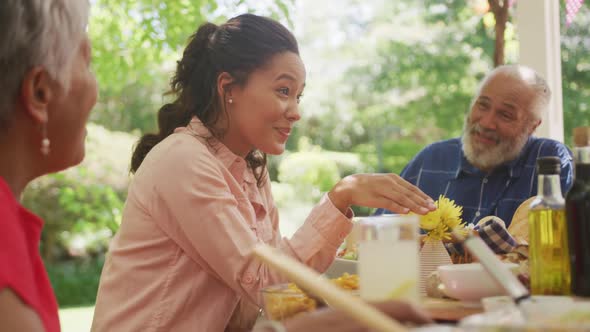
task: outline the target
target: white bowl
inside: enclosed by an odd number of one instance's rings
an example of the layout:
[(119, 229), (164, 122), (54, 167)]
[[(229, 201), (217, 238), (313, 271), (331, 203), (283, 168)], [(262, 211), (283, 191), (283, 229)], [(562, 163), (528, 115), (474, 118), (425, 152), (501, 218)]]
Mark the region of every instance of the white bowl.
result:
[(358, 265), (357, 261), (339, 258), (336, 258), (332, 264), (323, 274), (329, 278), (337, 278), (341, 276), (345, 273), (352, 274), (358, 274), (357, 269), (357, 265)]
[[(450, 297), (461, 301), (480, 304), (479, 303), (482, 298), (501, 295), (505, 295), (505, 291), (487, 272), (480, 263), (473, 263), (469, 264), (463, 264), (443, 265), (438, 267), (438, 273), (442, 282), (444, 287), (443, 292)], [(513, 263), (503, 263), (516, 275), (518, 272), (518, 265)]]

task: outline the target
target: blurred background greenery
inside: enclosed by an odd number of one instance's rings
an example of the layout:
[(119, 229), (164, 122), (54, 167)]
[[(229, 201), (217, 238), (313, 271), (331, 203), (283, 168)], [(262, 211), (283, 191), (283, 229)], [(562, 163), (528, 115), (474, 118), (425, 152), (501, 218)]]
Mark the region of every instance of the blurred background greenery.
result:
[[(46, 221), (41, 250), (61, 307), (93, 305), (104, 256), (109, 241), (118, 228), (130, 178), (128, 170), (131, 150), (139, 135), (155, 129), (155, 112), (164, 101), (169, 81), (185, 42), (200, 24), (208, 20), (218, 23), (246, 11), (276, 17), (292, 29), (300, 42), (301, 55), (308, 69), (307, 87), (301, 104), (302, 118), (288, 144), (288, 152), (270, 159), (269, 166), (275, 198), (281, 212), (281, 228), (284, 235), (292, 234), (324, 192), (345, 175), (360, 172), (399, 172), (415, 153), (430, 142), (459, 135), (465, 113), (477, 83), (493, 66), (495, 16), (486, 9), (486, 0), (350, 0), (328, 1), (298, 0), (186, 0), (154, 2), (150, 0), (93, 0), (89, 31), (93, 44), (93, 67), (100, 83), (100, 99), (90, 119), (86, 160), (78, 167), (39, 179), (29, 186), (23, 198), (24, 203)], [(561, 29), (564, 114), (566, 143), (571, 143), (570, 133), (574, 126), (590, 125), (590, 10), (585, 3), (572, 25)], [(507, 63), (518, 62), (517, 24), (512, 8), (505, 34), (505, 57)], [(369, 214), (371, 210), (354, 207), (357, 214)]]

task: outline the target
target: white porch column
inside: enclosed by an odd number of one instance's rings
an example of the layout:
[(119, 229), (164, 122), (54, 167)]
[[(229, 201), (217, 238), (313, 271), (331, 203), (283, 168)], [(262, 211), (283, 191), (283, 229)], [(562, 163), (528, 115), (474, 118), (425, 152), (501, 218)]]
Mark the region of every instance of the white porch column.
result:
[(519, 63), (533, 68), (547, 80), (552, 92), (552, 96), (549, 111), (544, 117), (541, 125), (536, 132), (537, 136), (551, 138), (563, 142), (564, 137), (563, 120), (562, 86), (561, 81), (560, 33), (559, 0), (516, 0), (516, 27), (519, 43)]

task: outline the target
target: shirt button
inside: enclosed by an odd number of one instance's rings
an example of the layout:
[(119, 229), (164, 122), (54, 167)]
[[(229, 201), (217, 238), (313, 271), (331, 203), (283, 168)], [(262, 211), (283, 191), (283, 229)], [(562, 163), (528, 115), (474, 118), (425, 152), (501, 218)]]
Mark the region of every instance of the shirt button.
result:
[(483, 181), (484, 184), (488, 182), (488, 178), (484, 178)]
[(480, 216), (480, 212), (478, 211), (474, 214), (478, 217)]

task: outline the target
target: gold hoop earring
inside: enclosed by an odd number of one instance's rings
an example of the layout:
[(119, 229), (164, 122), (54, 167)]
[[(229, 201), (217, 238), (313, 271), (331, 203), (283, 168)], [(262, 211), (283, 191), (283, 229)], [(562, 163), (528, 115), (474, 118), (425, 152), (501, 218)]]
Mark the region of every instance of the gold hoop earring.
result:
[(46, 123), (43, 123), (42, 126), (41, 130), (42, 134), (41, 146), (40, 150), (42, 155), (44, 156), (48, 156), (50, 152), (50, 141), (47, 136)]

